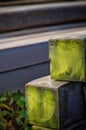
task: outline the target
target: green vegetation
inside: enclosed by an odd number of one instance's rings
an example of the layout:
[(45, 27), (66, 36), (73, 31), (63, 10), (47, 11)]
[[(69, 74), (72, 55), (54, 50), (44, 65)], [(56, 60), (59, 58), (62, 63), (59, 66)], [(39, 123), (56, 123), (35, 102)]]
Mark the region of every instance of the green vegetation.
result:
[(80, 81), (85, 81), (85, 56), (84, 43), (80, 40), (66, 39), (68, 40), (63, 39), (65, 40), (51, 40), (49, 45), (49, 49), (50, 63), (50, 70), (51, 78), (55, 79), (56, 80), (63, 80)]
[(31, 86), (27, 86), (26, 89), (25, 93), (26, 97), (27, 112), (28, 120), (29, 123), (38, 125), (47, 127), (52, 128), (59, 128), (59, 118), (57, 118), (58, 116), (57, 117), (58, 112), (58, 109), (56, 104), (58, 104), (57, 101), (55, 92), (52, 90), (46, 89), (40, 88), (42, 87)]
[(1, 95), (0, 96), (0, 130), (19, 130), (17, 129), (22, 130), (30, 130), (30, 125), (28, 125), (26, 115), (25, 101), (25, 97), (24, 92), (16, 91), (14, 92), (10, 92), (4, 93)]

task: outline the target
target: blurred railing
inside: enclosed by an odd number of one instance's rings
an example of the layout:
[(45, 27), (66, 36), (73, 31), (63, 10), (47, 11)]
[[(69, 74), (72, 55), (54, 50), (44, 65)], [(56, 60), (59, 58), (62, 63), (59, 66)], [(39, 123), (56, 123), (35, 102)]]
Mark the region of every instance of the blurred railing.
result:
[(78, 33), (79, 31), (86, 30), (86, 2), (70, 2), (66, 3), (62, 3), (56, 4), (58, 3), (52, 3), (33, 5), (12, 6), (8, 7), (0, 7), (0, 93), (17, 89), (20, 89), (24, 88), (25, 83), (32, 80), (49, 74), (49, 67), (48, 46), (48, 40), (50, 39), (55, 35), (61, 35), (61, 34), (74, 32)]
[(42, 3), (40, 4), (44, 3), (57, 2), (61, 2), (65, 1), (63, 2), (69, 1), (67, 2), (72, 1), (70, 2), (77, 1), (86, 1), (84, 0), (0, 0), (0, 6), (4, 6), (17, 5), (21, 5), (26, 4), (24, 5), (29, 4), (35, 4)]
[(57, 25), (68, 23), (78, 22), (82, 22), (86, 21), (86, 2), (70, 2), (66, 3), (49, 3), (45, 4), (31, 5), (13, 6), (7, 7), (0, 7), (0, 30), (1, 34), (2, 32), (13, 31), (26, 29), (37, 28), (48, 26)]

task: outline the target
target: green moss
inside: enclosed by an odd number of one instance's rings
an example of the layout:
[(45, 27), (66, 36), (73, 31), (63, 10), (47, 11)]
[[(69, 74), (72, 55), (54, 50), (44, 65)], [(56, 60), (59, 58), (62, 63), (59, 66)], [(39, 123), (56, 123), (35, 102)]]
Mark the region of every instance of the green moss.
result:
[(44, 90), (43, 95), (42, 103), (43, 115), (41, 120), (42, 122), (47, 121), (51, 119), (54, 113), (55, 109), (55, 98), (51, 91), (47, 90)]
[(26, 98), (27, 110), (27, 114), (29, 118), (29, 120), (31, 123), (35, 123), (39, 121), (41, 117), (40, 112), (41, 114), (41, 109), (38, 108), (41, 108), (41, 97), (40, 90), (39, 89), (32, 86), (30, 88), (29, 86), (26, 92)]
[(57, 117), (58, 111), (57, 111), (58, 109), (56, 104), (57, 104), (56, 100), (56, 96), (54, 91), (53, 90), (45, 89), (33, 86), (30, 86), (26, 87), (26, 100), (27, 108), (27, 112), (29, 123), (33, 124), (37, 124), (43, 126), (51, 128), (57, 128), (60, 126), (58, 125), (59, 119)]
[(81, 40), (51, 40), (49, 45), (49, 49), (50, 65), (50, 73), (52, 78), (56, 80), (63, 80), (80, 81), (84, 81), (85, 79), (85, 56), (84, 45)]

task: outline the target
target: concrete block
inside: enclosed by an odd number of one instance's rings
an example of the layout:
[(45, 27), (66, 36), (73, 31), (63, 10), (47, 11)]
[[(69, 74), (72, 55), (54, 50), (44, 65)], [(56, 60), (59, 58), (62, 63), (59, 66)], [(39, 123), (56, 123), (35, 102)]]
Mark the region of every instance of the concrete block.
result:
[(84, 104), (82, 87), (83, 83), (75, 82), (65, 82), (55, 81), (50, 78), (50, 76), (45, 76), (47, 77), (40, 78), (36, 80), (33, 80), (33, 81), (26, 84), (25, 91), (26, 102), (27, 112), (28, 123), (37, 125), (54, 129), (58, 129), (58, 130), (70, 125), (74, 124), (85, 117), (85, 111)]
[(49, 49), (50, 65), (50, 70), (51, 78), (55, 80), (72, 81), (86, 81), (86, 68), (85, 64), (86, 62), (86, 36), (82, 36), (78, 35), (74, 36), (69, 35), (64, 37), (64, 36), (54, 39), (50, 40)]

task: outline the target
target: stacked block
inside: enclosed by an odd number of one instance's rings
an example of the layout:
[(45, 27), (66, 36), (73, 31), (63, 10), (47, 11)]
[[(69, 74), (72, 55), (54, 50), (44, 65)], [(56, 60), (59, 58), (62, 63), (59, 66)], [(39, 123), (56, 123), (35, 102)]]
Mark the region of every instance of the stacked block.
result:
[(28, 120), (30, 124), (34, 124), (42, 126), (51, 128), (55, 128), (59, 129), (59, 113), (58, 115), (59, 111), (58, 101), (57, 94), (58, 94), (55, 89), (57, 88), (54, 89), (49, 79), (50, 78), (43, 78), (41, 79), (40, 79), (30, 82), (27, 84), (26, 85), (26, 93), (25, 91), (26, 96), (27, 108), (27, 112)]
[[(76, 37), (77, 38), (73, 37), (67, 36), (69, 37), (64, 37), (56, 39), (53, 39), (49, 41), (49, 49), (50, 69), (50, 76), (43, 77), (35, 80), (26, 84), (25, 91), (26, 100), (27, 112), (27, 118), (29, 123), (33, 125), (31, 130), (80, 130), (84, 130), (86, 121), (86, 106), (86, 82), (85, 84), (86, 78), (86, 41), (84, 35), (82, 38)], [(83, 92), (83, 85), (84, 87), (84, 95)], [(84, 121), (82, 120), (85, 119)]]
[(86, 81), (86, 69), (85, 65), (86, 61), (85, 54), (86, 56), (86, 41), (84, 37), (82, 39), (78, 38), (65, 38), (65, 37), (62, 39), (63, 38), (55, 39), (50, 40), (49, 49), (50, 66), (50, 70), (51, 78), (53, 78), (54, 80), (58, 80), (75, 81)]
[(65, 82), (55, 81), (48, 76), (41, 78), (28, 83), (27, 85), (26, 83), (26, 89), (25, 93), (26, 95), (27, 111), (27, 115), (28, 121), (29, 123), (47, 128), (59, 130), (67, 126), (77, 122), (77, 121), (81, 120), (85, 117), (85, 113), (83, 97), (83, 93), (81, 93), (82, 89), (83, 83), (73, 82)]

